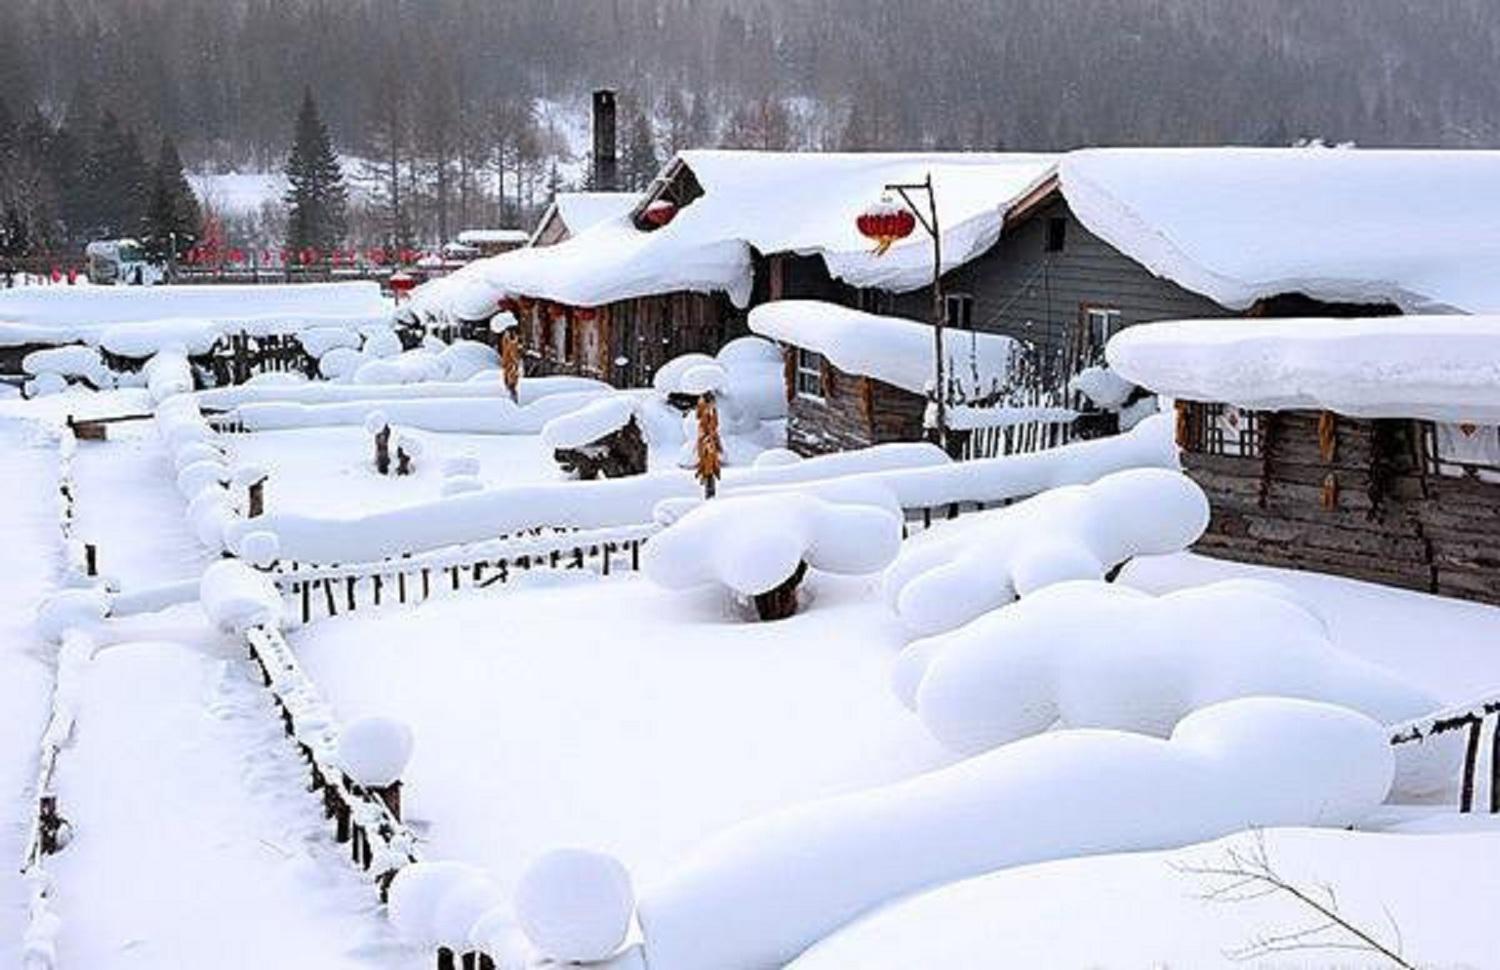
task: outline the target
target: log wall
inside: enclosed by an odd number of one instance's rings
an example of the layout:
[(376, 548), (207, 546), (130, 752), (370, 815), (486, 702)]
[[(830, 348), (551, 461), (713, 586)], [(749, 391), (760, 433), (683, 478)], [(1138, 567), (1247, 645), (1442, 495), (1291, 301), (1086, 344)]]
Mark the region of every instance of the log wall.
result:
[(1320, 414), (1314, 412), (1261, 413), (1261, 455), (1252, 457), (1218, 455), (1184, 449), (1183, 466), (1208, 494), (1212, 511), (1210, 528), (1194, 549), (1217, 558), (1317, 571), (1461, 598), (1500, 604), (1500, 485), (1428, 472), (1423, 455), (1422, 424), (1407, 420), (1364, 420), (1332, 415), (1331, 455), (1319, 433)]
[[(789, 394), (788, 447), (796, 453), (807, 456), (857, 449), (887, 442), (922, 440), (925, 400), (920, 396), (871, 378), (843, 372), (825, 361), (823, 376), (824, 397), (820, 399), (794, 394)], [(791, 354), (795, 349), (788, 347), (784, 351)]]

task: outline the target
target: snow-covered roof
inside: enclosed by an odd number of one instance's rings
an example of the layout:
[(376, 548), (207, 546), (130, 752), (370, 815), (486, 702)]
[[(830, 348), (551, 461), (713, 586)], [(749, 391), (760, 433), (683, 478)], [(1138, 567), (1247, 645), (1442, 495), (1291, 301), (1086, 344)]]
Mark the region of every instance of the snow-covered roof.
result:
[(570, 234), (576, 234), (606, 220), (620, 217), (632, 211), (640, 198), (639, 194), (631, 192), (566, 192), (556, 194), (551, 204), (538, 223), (536, 233), (532, 237), (533, 243), (541, 231), (554, 217), (560, 219)]
[[(765, 304), (752, 310), (749, 317), (750, 330), (763, 336), (820, 353), (843, 372), (873, 378), (920, 395), (934, 378), (935, 345), (931, 325), (900, 317), (875, 315), (820, 301), (786, 300)], [(949, 330), (945, 332), (946, 371), (963, 386), (982, 393), (1006, 382), (1019, 342), (1007, 336)]]
[(1500, 151), (1189, 148), (1185, 149), (1091, 149), (1068, 153), (1058, 166), (1060, 188), (1075, 215), (1091, 232), (1154, 272), (1229, 308), (1241, 309), (1264, 297), (1295, 291), (1329, 302), (1391, 301), (1407, 312), (1500, 312)]
[(935, 185), (946, 271), (982, 254), (998, 239), (1007, 205), (1049, 169), (1053, 156), (997, 153), (790, 153), (714, 150), (681, 152), (666, 171), (686, 165), (705, 192), (654, 232), (637, 229), (627, 213), (608, 218), (554, 246), (510, 253), (477, 262), (464, 271), (419, 289), (412, 305), (417, 312), (458, 314), (508, 294), (542, 298), (575, 305), (594, 306), (638, 296), (678, 291), (725, 292), (740, 307), (749, 303), (753, 279), (751, 251), (823, 255), (833, 276), (854, 285), (905, 291), (925, 285), (931, 278), (931, 242), (920, 230), (879, 257), (855, 228), (855, 219), (891, 183), (921, 181), (930, 174)]
[(525, 245), (529, 239), (529, 235), (524, 229), (469, 229), (458, 232), (457, 241), (462, 244), (472, 246), (491, 244), (502, 244)]
[(1202, 320), (1173, 321), (1129, 328), (1108, 342), (1109, 365), (1129, 380), (1165, 395), (1199, 401), (1223, 402), (1259, 410), (1324, 409), (1360, 418), (1402, 417), (1454, 422), (1500, 423), (1500, 316), (1449, 316), (1346, 319)]

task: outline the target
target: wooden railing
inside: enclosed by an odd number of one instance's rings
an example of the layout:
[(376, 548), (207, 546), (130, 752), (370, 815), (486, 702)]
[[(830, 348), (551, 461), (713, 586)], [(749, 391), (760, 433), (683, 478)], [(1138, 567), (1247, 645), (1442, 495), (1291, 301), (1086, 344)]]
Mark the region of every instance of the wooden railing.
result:
[(1463, 814), (1474, 811), (1476, 783), (1484, 753), (1481, 743), (1485, 723), (1491, 723), (1492, 729), (1489, 757), (1489, 788), (1488, 811), (1492, 814), (1500, 813), (1500, 694), (1495, 694), (1467, 705), (1443, 710), (1432, 715), (1396, 726), (1392, 730), (1391, 743), (1396, 746), (1423, 743), (1428, 739), (1459, 731), (1466, 731), (1465, 753), (1460, 785), (1458, 810)]

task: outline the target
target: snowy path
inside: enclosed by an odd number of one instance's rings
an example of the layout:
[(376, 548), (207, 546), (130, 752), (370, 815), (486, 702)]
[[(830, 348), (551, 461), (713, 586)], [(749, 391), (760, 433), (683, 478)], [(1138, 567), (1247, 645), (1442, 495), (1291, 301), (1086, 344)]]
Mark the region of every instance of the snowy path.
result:
[(100, 574), (116, 578), (124, 591), (198, 576), (212, 558), (190, 532), (185, 517), (186, 503), (175, 488), (175, 471), (167, 451), (158, 440), (150, 423), (117, 425), (106, 442), (80, 441), (73, 469), (78, 488), (78, 535), (98, 545)]
[(25, 895), (18, 873), (34, 805), (33, 787), (39, 741), (50, 702), (52, 672), (39, 656), (41, 647), (31, 627), (36, 604), (52, 587), (59, 540), (56, 491), (56, 449), (36, 425), (9, 418), (0, 418), (0, 479), (6, 494), (0, 505), (0, 545), (5, 557), (0, 579), (0, 769), (0, 901), (0, 965), (9, 965), (25, 922)]
[(107, 647), (93, 661), (83, 694), (74, 745), (59, 770), (59, 794), (76, 831), (72, 843), (54, 859), (61, 930), (61, 965), (88, 968), (238, 967), (399, 968), (422, 964), (392, 944), (370, 888), (362, 883), (326, 834), (317, 801), (300, 793), (306, 773), (283, 739), (267, 700), (249, 680), (240, 661), (222, 661), (173, 642), (136, 642)]

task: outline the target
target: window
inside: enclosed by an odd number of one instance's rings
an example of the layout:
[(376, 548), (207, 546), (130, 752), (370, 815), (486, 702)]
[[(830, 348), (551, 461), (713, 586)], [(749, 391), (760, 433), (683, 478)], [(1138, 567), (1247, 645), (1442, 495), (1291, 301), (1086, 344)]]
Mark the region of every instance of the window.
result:
[(1473, 477), (1485, 482), (1500, 483), (1500, 426), (1469, 423), (1425, 423), (1424, 450), (1429, 472), (1449, 477)]
[(1048, 219), (1046, 226), (1045, 251), (1049, 253), (1063, 252), (1065, 246), (1067, 225), (1067, 219), (1063, 217), (1053, 217)]
[(1185, 409), (1184, 439), (1179, 444), (1187, 450), (1199, 453), (1247, 458), (1259, 458), (1262, 454), (1261, 429), (1261, 413), (1219, 403), (1179, 402), (1179, 408)]
[(973, 298), (970, 294), (947, 294), (945, 298), (945, 323), (948, 327), (965, 330), (972, 330)]
[(795, 390), (798, 396), (820, 400), (824, 397), (823, 374), (824, 361), (821, 354), (801, 348), (796, 348)]
[(863, 288), (858, 291), (858, 309), (867, 312), (877, 314), (888, 314), (892, 308), (892, 302), (889, 292), (876, 288)]
[(1088, 344), (1092, 349), (1101, 351), (1110, 339), (1123, 325), (1121, 310), (1111, 308), (1087, 307), (1085, 311)]

